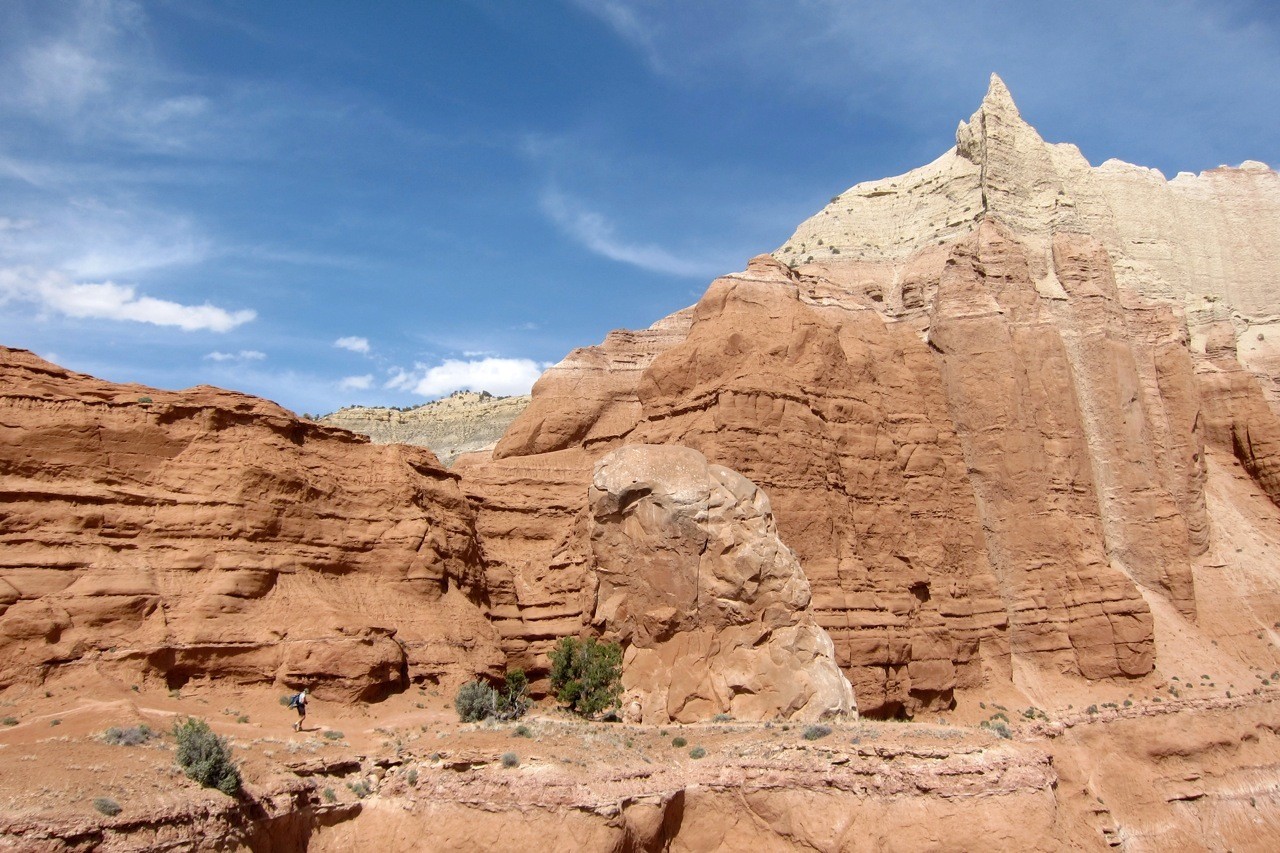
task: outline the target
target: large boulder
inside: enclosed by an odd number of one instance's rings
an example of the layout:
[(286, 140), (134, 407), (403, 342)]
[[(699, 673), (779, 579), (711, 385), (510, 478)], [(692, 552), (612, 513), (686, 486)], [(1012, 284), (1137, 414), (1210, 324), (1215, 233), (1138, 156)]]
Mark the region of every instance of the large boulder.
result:
[(856, 712), (852, 688), (837, 666), (831, 639), (809, 614), (810, 588), (795, 554), (780, 540), (767, 496), (745, 477), (723, 466), (709, 464), (702, 454), (685, 446), (628, 446), (606, 455), (596, 466), (589, 494), (591, 547), (598, 584), (594, 621), (609, 636), (626, 644), (623, 683), (645, 722), (694, 722), (725, 712), (742, 719), (817, 719), (825, 715)]

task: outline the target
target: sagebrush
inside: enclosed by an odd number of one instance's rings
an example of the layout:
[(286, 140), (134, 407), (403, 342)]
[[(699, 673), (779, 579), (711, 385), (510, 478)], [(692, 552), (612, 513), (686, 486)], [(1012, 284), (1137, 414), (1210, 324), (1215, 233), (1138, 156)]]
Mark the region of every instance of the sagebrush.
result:
[(177, 744), (177, 762), (186, 775), (205, 787), (214, 788), (230, 796), (235, 796), (241, 791), (242, 781), (239, 770), (232, 759), (230, 747), (226, 739), (215, 734), (204, 720), (187, 717), (184, 721), (174, 723), (173, 733)]
[(474, 722), (492, 717), (502, 720), (511, 720), (521, 718), (531, 705), (528, 696), (528, 681), (523, 669), (513, 669), (505, 675), (501, 690), (479, 681), (468, 682), (461, 687), (455, 699), (455, 708), (462, 722)]

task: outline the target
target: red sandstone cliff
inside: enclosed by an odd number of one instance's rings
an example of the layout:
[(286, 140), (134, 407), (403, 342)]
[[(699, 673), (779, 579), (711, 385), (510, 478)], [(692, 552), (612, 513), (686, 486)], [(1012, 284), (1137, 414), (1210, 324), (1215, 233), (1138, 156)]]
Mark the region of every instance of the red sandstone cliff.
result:
[[(579, 631), (590, 620), (594, 580), (581, 515), (592, 464), (620, 444), (683, 444), (750, 478), (770, 495), (782, 539), (795, 549), (813, 588), (813, 610), (832, 638), (864, 712), (893, 715), (951, 706), (956, 689), (999, 689), (1022, 660), (1041, 673), (1088, 679), (1141, 677), (1153, 671), (1158, 647), (1152, 601), (1167, 603), (1184, 623), (1195, 624), (1198, 603), (1193, 566), (1209, 549), (1212, 530), (1204, 495), (1206, 451), (1244, 470), (1275, 497), (1277, 419), (1266, 395), (1274, 378), (1236, 359), (1235, 342), (1255, 322), (1186, 306), (1233, 296), (1257, 316), (1268, 305), (1255, 287), (1231, 283), (1230, 272), (1269, 270), (1247, 241), (1215, 231), (1204, 247), (1179, 247), (1180, 254), (1221, 256), (1208, 275), (1153, 257), (1140, 236), (1166, 222), (1179, 229), (1194, 208), (1208, 221), (1246, 222), (1241, 206), (1253, 204), (1249, 233), (1270, 235), (1280, 188), (1274, 172), (1251, 165), (1204, 185), (1182, 178), (1135, 201), (1139, 169), (1112, 164), (1092, 170), (1073, 147), (1047, 145), (1022, 119), (997, 78), (980, 109), (957, 133), (957, 148), (915, 173), (849, 189), (799, 229), (780, 251), (714, 282), (699, 303), (639, 333), (614, 332), (600, 346), (576, 351), (541, 378), (529, 406), (489, 457), (464, 458), (460, 466), (490, 558), (495, 623), (512, 658), (534, 667), (558, 635)], [(1267, 625), (1271, 604), (1249, 617)]]
[(241, 682), (312, 683), (321, 696), (373, 699), (416, 680), (460, 677), (499, 666), (502, 656), (480, 607), (485, 583), (472, 514), (455, 481), (428, 451), (400, 446), (377, 447), (350, 433), (303, 422), (272, 403), (206, 386), (177, 392), (111, 384), (56, 367), (24, 351), (4, 348), (0, 354), (0, 685), (38, 681), (52, 668), (83, 666), (162, 677), (173, 687), (209, 675)]

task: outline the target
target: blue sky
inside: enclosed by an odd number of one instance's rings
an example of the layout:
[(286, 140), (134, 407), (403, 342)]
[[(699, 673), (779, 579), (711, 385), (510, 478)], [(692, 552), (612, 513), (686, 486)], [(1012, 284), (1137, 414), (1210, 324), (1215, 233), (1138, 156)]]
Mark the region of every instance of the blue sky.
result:
[(955, 125), (977, 108), (992, 70), (1005, 78), (1025, 116), (1049, 141), (1074, 141), (1095, 165), (1112, 156), (1174, 174), (1254, 159), (1280, 164), (1280, 4), (1267, 1), (992, 2), (576, 0), (343, 3), (185, 0), (8, 0), (0, 5), (0, 343), (27, 348), (78, 371), (172, 389), (205, 383), (261, 394), (299, 412), (327, 412), (345, 404), (412, 405), (462, 387), (520, 394), (545, 365), (619, 327), (641, 327), (698, 299), (710, 280), (781, 244), (798, 223), (852, 183), (899, 173), (931, 160), (952, 145)]

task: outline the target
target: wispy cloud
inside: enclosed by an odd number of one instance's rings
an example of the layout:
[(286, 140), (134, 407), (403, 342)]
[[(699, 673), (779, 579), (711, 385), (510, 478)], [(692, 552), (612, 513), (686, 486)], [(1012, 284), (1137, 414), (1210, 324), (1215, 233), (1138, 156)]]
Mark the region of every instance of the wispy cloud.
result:
[(343, 349), (360, 354), (369, 354), (371, 349), (368, 339), (363, 337), (353, 336), (343, 336), (334, 341), (334, 346)]
[(241, 350), (234, 353), (215, 351), (209, 353), (204, 356), (205, 359), (216, 362), (245, 362), (265, 360), (267, 356), (263, 352), (255, 350)]
[(248, 309), (231, 311), (211, 305), (187, 305), (139, 294), (135, 287), (109, 281), (97, 283), (78, 283), (57, 272), (7, 268), (0, 270), (0, 305), (16, 302), (34, 303), (42, 309), (75, 318), (101, 319), (138, 322), (175, 327), (187, 331), (204, 330), (226, 332), (254, 319), (257, 313)]
[(724, 259), (705, 259), (680, 256), (660, 246), (630, 242), (618, 236), (614, 225), (602, 214), (588, 208), (564, 193), (554, 189), (548, 189), (542, 194), (540, 201), (542, 209), (562, 231), (589, 250), (610, 259), (652, 271), (679, 276), (704, 278), (723, 273), (728, 267)]
[(665, 64), (657, 46), (659, 36), (656, 25), (651, 22), (643, 20), (636, 10), (621, 0), (572, 0), (574, 5), (601, 20), (621, 37), (641, 51), (650, 65), (656, 70), (662, 70)]
[(1111, 147), (1092, 159), (1126, 154), (1168, 170), (1167, 157), (1192, 170), (1218, 164), (1193, 159), (1200, 148), (1220, 150), (1225, 139), (1256, 153), (1256, 140), (1274, 140), (1274, 122), (1267, 122), (1280, 103), (1274, 82), (1280, 75), (1280, 32), (1270, 5), (1202, 0), (1084, 0), (1023, 12), (1000, 0), (978, 0), (965, 4), (936, 0), (906, 4), (889, 0), (808, 0), (781, 8), (774, 0), (735, 0), (731, 3), (687, 3), (680, 0), (572, 0), (606, 25), (657, 74), (688, 88), (738, 84), (756, 89), (761, 103), (830, 104), (829, 109), (856, 117), (872, 116), (883, 128), (906, 127), (916, 133), (955, 124), (956, 104), (975, 104), (989, 72), (1002, 74), (1034, 125), (1042, 114), (1057, 119), (1068, 133), (1050, 138), (1070, 138), (1089, 151), (1092, 135)]
[(541, 364), (530, 359), (515, 358), (486, 357), (471, 360), (447, 359), (436, 365), (417, 363), (412, 371), (394, 367), (383, 388), (405, 391), (427, 397), (436, 397), (459, 390), (487, 391), (500, 396), (527, 394), (548, 364)]
[(52, 13), (55, 26), (33, 38), (26, 38), (0, 65), (0, 106), (41, 123), (62, 126), (71, 138), (113, 140), (146, 150), (163, 152), (187, 149), (207, 133), (211, 101), (189, 81), (179, 82), (158, 64), (147, 33), (147, 19), (143, 7), (133, 0), (81, 0)]
[(374, 379), (373, 374), (364, 374), (366, 375), (351, 376), (343, 378), (339, 383), (339, 387), (344, 390), (366, 390), (372, 387)]

